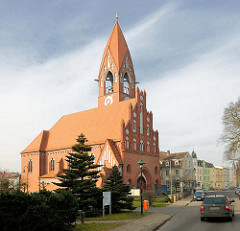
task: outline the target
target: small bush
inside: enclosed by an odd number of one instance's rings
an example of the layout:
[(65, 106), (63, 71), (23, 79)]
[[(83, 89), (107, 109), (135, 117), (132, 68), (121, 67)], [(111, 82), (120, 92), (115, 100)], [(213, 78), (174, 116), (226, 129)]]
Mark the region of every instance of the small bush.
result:
[(143, 193), (143, 198), (144, 200), (148, 200), (149, 202), (150, 207), (155, 200), (156, 196), (155, 192), (149, 191)]

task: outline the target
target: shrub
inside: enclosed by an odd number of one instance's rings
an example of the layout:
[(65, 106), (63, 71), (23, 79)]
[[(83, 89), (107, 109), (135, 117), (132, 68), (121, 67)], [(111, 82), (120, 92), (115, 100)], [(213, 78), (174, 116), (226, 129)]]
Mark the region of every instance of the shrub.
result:
[(147, 191), (143, 193), (143, 198), (144, 200), (148, 200), (149, 202), (150, 207), (155, 200), (156, 196), (155, 192), (149, 191)]
[(60, 231), (71, 230), (72, 226), (71, 224), (76, 220), (77, 216), (77, 201), (73, 195), (68, 191), (64, 190), (60, 190), (58, 193), (44, 192), (28, 194), (18, 191), (0, 193), (0, 224), (1, 230), (5, 231), (12, 230), (30, 230), (28, 231), (37, 230), (45, 231), (50, 230), (58, 230)]

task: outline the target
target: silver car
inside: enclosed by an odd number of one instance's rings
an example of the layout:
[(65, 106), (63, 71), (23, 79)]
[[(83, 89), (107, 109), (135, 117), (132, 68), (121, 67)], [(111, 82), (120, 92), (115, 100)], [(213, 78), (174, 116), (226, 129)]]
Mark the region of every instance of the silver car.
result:
[(208, 195), (210, 196), (206, 196), (205, 200), (203, 202), (200, 207), (200, 211), (201, 221), (203, 221), (207, 218), (216, 217), (226, 217), (230, 219), (231, 221), (234, 214), (234, 206), (231, 204), (236, 201), (232, 200), (230, 200), (227, 196), (223, 195)]

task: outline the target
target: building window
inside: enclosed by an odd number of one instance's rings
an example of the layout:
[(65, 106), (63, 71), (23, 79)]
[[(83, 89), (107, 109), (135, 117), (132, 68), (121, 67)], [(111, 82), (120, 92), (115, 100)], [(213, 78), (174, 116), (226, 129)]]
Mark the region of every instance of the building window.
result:
[(150, 126), (151, 125), (147, 124), (147, 136), (150, 136)]
[(151, 142), (147, 141), (147, 151), (149, 154), (150, 150), (150, 143)]
[(137, 139), (133, 138), (133, 150), (136, 150), (137, 149), (137, 145), (136, 140)]
[(166, 161), (165, 164), (165, 166), (169, 166), (169, 161)]
[(127, 72), (124, 74), (124, 92), (125, 94), (129, 94), (129, 86), (130, 80), (128, 75)]
[(176, 175), (179, 175), (179, 170), (176, 170)]
[(113, 76), (111, 72), (109, 71), (106, 77), (105, 86), (105, 94), (108, 94), (113, 92)]
[(153, 146), (153, 152), (156, 153), (156, 143), (154, 141)]
[(125, 148), (128, 149), (129, 149), (129, 137), (127, 135), (125, 142)]
[(142, 153), (144, 149), (143, 145), (144, 147), (144, 143), (142, 139), (140, 142), (140, 150)]
[(158, 173), (158, 166), (157, 168), (156, 166), (154, 171), (157, 176)]
[(143, 134), (143, 105), (144, 104), (140, 103), (140, 133)]
[(53, 157), (51, 157), (50, 162), (50, 171), (54, 171), (55, 169), (55, 161)]
[(169, 170), (166, 170), (166, 176), (170, 175), (169, 174)]
[(131, 166), (129, 165), (127, 165), (127, 173), (131, 173)]
[(29, 159), (28, 164), (28, 172), (32, 172), (33, 170), (33, 163), (32, 159)]
[(94, 165), (95, 163), (95, 157), (94, 153), (91, 153), (90, 156), (92, 156), (94, 159), (93, 160)]
[(179, 165), (179, 160), (176, 160), (175, 163), (175, 165)]
[(133, 132), (136, 132), (137, 128), (136, 124), (136, 120), (133, 120), (133, 122), (132, 126)]

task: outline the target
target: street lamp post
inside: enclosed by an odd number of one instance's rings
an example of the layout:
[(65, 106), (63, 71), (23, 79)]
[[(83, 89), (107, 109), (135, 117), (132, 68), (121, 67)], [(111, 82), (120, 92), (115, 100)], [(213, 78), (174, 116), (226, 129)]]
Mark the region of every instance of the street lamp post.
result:
[(136, 163), (139, 164), (140, 170), (140, 175), (141, 179), (140, 180), (141, 184), (140, 191), (141, 205), (141, 216), (143, 213), (143, 205), (142, 190), (142, 168), (144, 164), (145, 164), (147, 163), (142, 160), (141, 160), (138, 162)]
[(29, 170), (28, 172), (28, 166), (24, 166), (23, 171), (25, 174), (25, 168), (27, 168), (27, 194), (28, 192), (28, 174)]
[(171, 201), (172, 199), (172, 172), (171, 169), (172, 171), (171, 166), (171, 159), (170, 161), (170, 177), (171, 191)]

